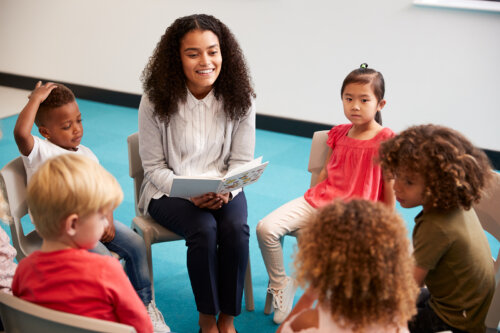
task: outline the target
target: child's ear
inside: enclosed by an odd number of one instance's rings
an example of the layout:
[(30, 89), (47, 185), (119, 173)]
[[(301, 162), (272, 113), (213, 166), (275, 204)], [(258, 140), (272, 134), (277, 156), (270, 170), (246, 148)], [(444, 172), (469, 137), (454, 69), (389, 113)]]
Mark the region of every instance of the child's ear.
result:
[(75, 236), (76, 234), (76, 224), (78, 221), (78, 215), (76, 214), (72, 214), (70, 215), (64, 219), (63, 223), (63, 227), (64, 233), (70, 236)]
[(50, 138), (49, 131), (46, 127), (40, 126), (38, 129), (40, 134), (45, 138), (49, 139)]
[(376, 110), (381, 111), (383, 109), (386, 104), (386, 100), (385, 99), (381, 99), (383, 100), (379, 101), (378, 105), (378, 109)]

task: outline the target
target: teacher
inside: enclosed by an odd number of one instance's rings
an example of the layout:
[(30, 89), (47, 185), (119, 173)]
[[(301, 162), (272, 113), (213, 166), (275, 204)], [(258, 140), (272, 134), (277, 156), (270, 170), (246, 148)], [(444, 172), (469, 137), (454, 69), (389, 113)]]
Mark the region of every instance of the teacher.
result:
[(169, 27), (161, 38), (143, 73), (142, 79), (144, 91), (139, 108), (139, 150), (144, 170), (144, 180), (138, 207), (145, 214), (149, 214), (156, 222), (185, 238), (187, 249), (187, 267), (199, 315), (200, 332), (207, 333), (226, 332), (235, 333), (234, 317), (240, 314), (245, 273), (248, 260), (249, 228), (247, 224), (247, 204), (244, 192), (240, 189), (226, 194), (207, 193), (193, 198), (181, 198), (169, 196), (173, 179), (178, 176), (223, 176), (230, 170), (253, 159), (255, 142), (255, 96), (243, 54), (235, 38), (227, 26), (214, 17), (207, 15), (193, 15), (179, 18)]

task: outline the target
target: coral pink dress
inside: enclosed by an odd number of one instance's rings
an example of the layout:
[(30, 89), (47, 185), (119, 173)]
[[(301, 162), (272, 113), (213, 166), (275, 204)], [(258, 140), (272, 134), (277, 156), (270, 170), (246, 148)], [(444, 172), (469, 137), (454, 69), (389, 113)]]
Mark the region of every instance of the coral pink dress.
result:
[(360, 198), (375, 201), (382, 201), (384, 194), (382, 171), (376, 160), (380, 143), (394, 136), (394, 132), (388, 128), (384, 128), (375, 136), (369, 140), (360, 140), (348, 137), (347, 135), (353, 124), (336, 125), (329, 131), (328, 136), (327, 143), (333, 150), (330, 160), (327, 166), (328, 178), (308, 190), (304, 196), (305, 200), (313, 207), (318, 208), (330, 203), (335, 199), (347, 199)]

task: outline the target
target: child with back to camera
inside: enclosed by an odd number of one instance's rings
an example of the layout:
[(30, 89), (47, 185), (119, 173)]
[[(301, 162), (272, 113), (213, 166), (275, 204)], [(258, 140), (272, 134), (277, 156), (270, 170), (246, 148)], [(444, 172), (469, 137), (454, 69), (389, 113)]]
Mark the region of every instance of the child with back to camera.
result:
[(416, 217), (413, 238), (414, 256), (416, 263), (413, 276), (420, 287), (425, 284), (428, 288), (422, 288), (417, 305), (418, 314), (409, 322), (410, 332), (432, 332), (448, 330), (455, 332), (485, 332), (484, 323), (495, 288), (494, 269), (488, 242), (480, 223), (472, 207), (472, 203), (480, 201), (483, 190), (491, 179), (491, 167), (488, 159), (484, 153), (472, 145), (463, 135), (449, 128), (433, 125), (422, 125), (409, 128), (394, 138), (382, 144), (380, 148), (380, 159), (382, 167), (395, 178), (394, 189), (396, 198), (405, 209), (422, 205), (423, 209)]
[(378, 147), (381, 142), (393, 136), (392, 130), (381, 125), (381, 111), (386, 103), (384, 98), (385, 84), (381, 73), (362, 64), (360, 68), (353, 71), (345, 78), (341, 90), (341, 95), (345, 116), (351, 123), (333, 127), (328, 134), (327, 144), (329, 149), (324, 166), (318, 177), (317, 185), (309, 189), (304, 195), (289, 202), (274, 211), (261, 220), (257, 226), (257, 233), (259, 244), (269, 277), (268, 293), (273, 294), (274, 322), (280, 324), (292, 310), (293, 299), (297, 286), (294, 280), (286, 275), (283, 259), (281, 240), (283, 236), (302, 228), (308, 223), (310, 215), (319, 208), (337, 199), (349, 200), (353, 198), (361, 198), (374, 201), (381, 201), (393, 208), (395, 202), (391, 182), (384, 178), (380, 167), (373, 161), (378, 154)]
[(101, 255), (87, 251), (96, 245), (108, 224), (107, 215), (119, 205), (123, 198), (123, 193), (116, 179), (96, 162), (84, 156), (73, 154), (62, 154), (45, 162), (32, 177), (27, 187), (27, 202), (34, 220), (36, 229), (43, 240), (41, 248), (20, 261), (13, 280), (12, 288), (14, 295), (30, 302), (56, 310), (131, 325), (139, 332), (152, 333), (153, 329), (151, 321), (146, 310), (118, 261), (113, 257)]
[[(86, 156), (97, 162), (97, 158), (91, 150), (80, 143), (83, 135), (82, 117), (73, 92), (64, 85), (50, 82), (45, 84), (39, 81), (29, 97), (29, 101), (19, 115), (14, 130), (14, 136), (25, 166), (28, 182), (33, 174), (47, 159), (62, 154), (78, 154)], [(151, 284), (146, 256), (146, 249), (143, 239), (130, 228), (113, 219), (112, 211), (107, 219), (113, 223), (109, 223), (96, 247), (90, 251), (102, 254), (111, 255), (110, 251), (116, 252), (125, 262), (125, 269), (133, 286), (146, 307), (154, 325), (155, 332), (159, 333), (171, 331), (165, 323), (163, 317), (153, 301)], [(35, 122), (45, 141), (30, 133)]]
[(412, 275), (414, 265), (410, 254), (406, 228), (401, 218), (381, 203), (355, 199), (346, 203), (340, 200), (324, 207), (316, 214), (311, 216), (309, 222), (298, 239), (298, 250), (295, 261), (298, 281), (303, 285), (307, 284), (317, 297), (317, 305), (313, 308), (313, 301), (307, 304), (303, 303), (301, 308), (295, 307), (292, 314), (280, 327), (279, 333), (306, 332), (310, 333), (359, 332), (408, 332), (407, 322), (416, 311), (415, 304), (418, 293), (418, 289)]

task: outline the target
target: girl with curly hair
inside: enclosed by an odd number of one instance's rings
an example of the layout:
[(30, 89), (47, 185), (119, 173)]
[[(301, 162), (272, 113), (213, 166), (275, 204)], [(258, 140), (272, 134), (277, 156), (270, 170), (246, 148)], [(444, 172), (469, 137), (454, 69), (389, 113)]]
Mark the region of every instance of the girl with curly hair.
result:
[[(297, 271), (297, 279), (301, 285), (307, 286), (316, 296), (307, 303), (303, 302), (295, 307), (290, 317), (283, 323), (278, 332), (284, 333), (301, 332), (315, 333), (324, 332), (408, 332), (407, 322), (416, 311), (415, 304), (419, 289), (412, 277), (413, 261), (410, 254), (406, 228), (401, 218), (383, 204), (365, 200), (356, 199), (346, 203), (339, 200), (320, 209), (318, 213), (313, 215), (298, 240), (298, 250), (295, 260)], [(318, 299), (316, 307), (312, 308), (313, 302)]]
[(381, 201), (394, 208), (395, 201), (391, 183), (383, 177), (380, 166), (373, 161), (378, 154), (378, 144), (394, 135), (393, 131), (381, 125), (380, 113), (387, 102), (384, 98), (385, 84), (381, 73), (362, 64), (360, 68), (353, 71), (345, 77), (341, 90), (344, 113), (350, 123), (335, 126), (329, 131), (327, 140), (328, 152), (323, 168), (318, 177), (317, 184), (309, 189), (304, 195), (289, 202), (272, 212), (257, 224), (257, 235), (261, 251), (269, 277), (268, 294), (273, 296), (274, 322), (280, 324), (291, 311), (297, 286), (293, 278), (286, 275), (281, 241), (284, 236), (301, 229), (308, 223), (308, 217), (319, 208), (330, 203), (336, 198), (347, 200), (354, 198), (361, 198), (374, 201)]
[(177, 19), (166, 31), (160, 40), (143, 73), (144, 94), (139, 107), (139, 149), (144, 169), (144, 180), (138, 208), (145, 214), (149, 214), (160, 224), (185, 238), (187, 247), (187, 267), (199, 315), (199, 324), (202, 332), (235, 332), (233, 318), (240, 314), (245, 272), (248, 259), (249, 228), (247, 224), (247, 205), (244, 192), (240, 190), (225, 194), (207, 193), (197, 197), (185, 198), (169, 196), (174, 177), (180, 176), (222, 176), (231, 170), (253, 159), (255, 142), (255, 118), (254, 93), (243, 54), (235, 38), (226, 25), (214, 17), (207, 15), (192, 15)]
[(418, 286), (428, 286), (422, 289), (417, 305), (418, 313), (409, 324), (410, 332), (432, 332), (448, 330), (455, 332), (485, 332), (484, 323), (495, 288), (494, 268), (488, 241), (471, 204), (479, 201), (485, 188), (492, 177), (491, 166), (485, 153), (473, 146), (463, 135), (449, 128), (433, 125), (422, 125), (409, 128), (394, 138), (382, 144), (380, 148), (380, 159), (382, 167), (395, 178), (394, 189), (396, 198), (405, 209), (422, 205), (423, 209), (416, 217), (413, 238), (414, 256), (416, 263), (414, 276)]

